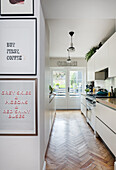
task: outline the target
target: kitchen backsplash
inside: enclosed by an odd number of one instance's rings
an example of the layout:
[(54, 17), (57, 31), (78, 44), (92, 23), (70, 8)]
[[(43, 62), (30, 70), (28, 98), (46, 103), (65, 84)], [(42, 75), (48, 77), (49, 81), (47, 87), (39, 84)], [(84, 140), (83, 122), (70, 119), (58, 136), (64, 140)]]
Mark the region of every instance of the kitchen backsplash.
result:
[(100, 86), (102, 88), (104, 88), (108, 90), (109, 91), (111, 91), (111, 86), (113, 86), (113, 88), (116, 88), (116, 77), (112, 78), (109, 78), (104, 81), (105, 80), (95, 80), (95, 87)]

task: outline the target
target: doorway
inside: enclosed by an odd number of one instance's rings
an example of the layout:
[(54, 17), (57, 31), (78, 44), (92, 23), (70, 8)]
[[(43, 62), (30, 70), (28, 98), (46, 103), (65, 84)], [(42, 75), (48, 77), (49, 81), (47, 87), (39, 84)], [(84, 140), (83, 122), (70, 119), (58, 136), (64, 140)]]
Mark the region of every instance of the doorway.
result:
[(82, 91), (83, 93), (84, 87), (84, 69), (74, 68), (52, 68), (51, 71), (51, 83), (54, 89), (54, 91), (56, 94), (56, 109), (80, 109), (80, 98)]

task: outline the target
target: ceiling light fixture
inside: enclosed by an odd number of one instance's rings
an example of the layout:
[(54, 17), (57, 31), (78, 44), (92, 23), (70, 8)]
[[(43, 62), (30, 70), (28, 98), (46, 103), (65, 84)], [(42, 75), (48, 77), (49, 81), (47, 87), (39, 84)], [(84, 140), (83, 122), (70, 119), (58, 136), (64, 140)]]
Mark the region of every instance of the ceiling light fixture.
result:
[(69, 49), (67, 49), (68, 53), (67, 63), (71, 63), (70, 53)]
[(68, 48), (70, 52), (74, 52), (75, 51), (75, 47), (73, 47), (73, 43), (72, 38), (74, 34), (74, 32), (72, 31), (70, 31), (69, 34), (71, 37), (71, 46)]

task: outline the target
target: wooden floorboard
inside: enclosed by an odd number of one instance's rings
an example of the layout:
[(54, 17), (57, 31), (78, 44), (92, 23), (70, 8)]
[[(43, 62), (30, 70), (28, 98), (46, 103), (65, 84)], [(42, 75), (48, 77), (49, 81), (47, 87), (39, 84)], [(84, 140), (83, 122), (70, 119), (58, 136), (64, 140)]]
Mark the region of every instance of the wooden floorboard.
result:
[(113, 170), (114, 168), (114, 158), (112, 155), (100, 139), (95, 137), (93, 132), (89, 126), (86, 122), (84, 117), (81, 113), (81, 112), (76, 110), (74, 111), (57, 111), (55, 120), (52, 133), (51, 132), (51, 137), (48, 149), (46, 156), (46, 160), (47, 164), (46, 170)]

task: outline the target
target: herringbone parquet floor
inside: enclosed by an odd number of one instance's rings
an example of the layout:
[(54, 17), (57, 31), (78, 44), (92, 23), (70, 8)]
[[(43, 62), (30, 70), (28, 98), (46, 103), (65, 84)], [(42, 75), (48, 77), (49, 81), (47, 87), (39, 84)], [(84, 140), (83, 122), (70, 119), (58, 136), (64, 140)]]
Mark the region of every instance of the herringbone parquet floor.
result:
[(98, 139), (94, 136), (93, 132), (87, 123), (86, 123), (83, 115), (81, 115), (80, 111), (57, 111), (57, 112), (49, 145), (48, 150), (46, 156), (47, 167), (46, 170), (113, 170), (114, 158), (99, 138)]

